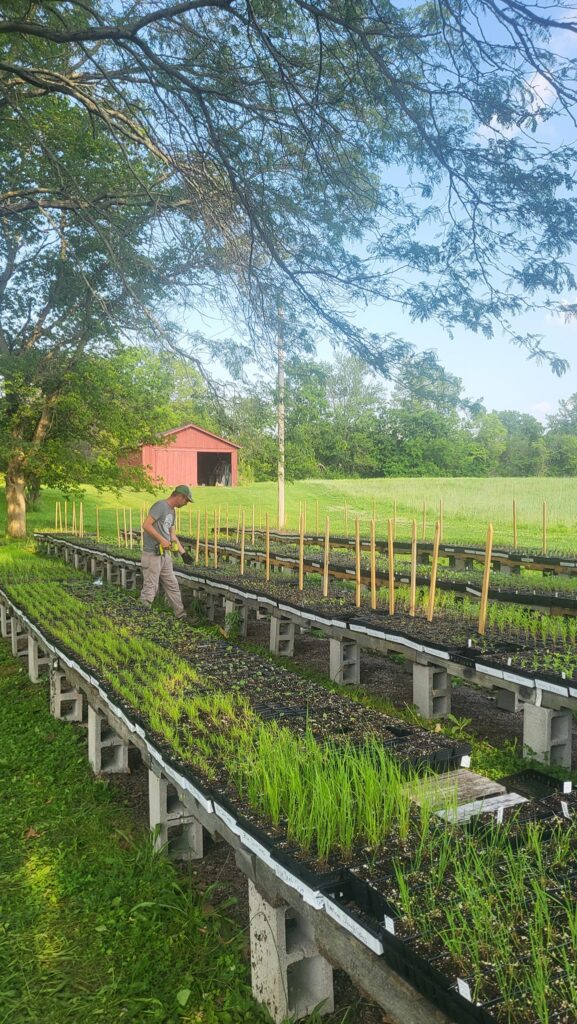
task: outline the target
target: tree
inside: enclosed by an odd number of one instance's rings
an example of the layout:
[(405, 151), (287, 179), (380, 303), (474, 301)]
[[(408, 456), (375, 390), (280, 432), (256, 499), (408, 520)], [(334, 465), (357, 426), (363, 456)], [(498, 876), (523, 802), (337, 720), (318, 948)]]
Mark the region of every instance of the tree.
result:
[(49, 378), (44, 373), (38, 386), (29, 386), (28, 379), (33, 375), (26, 366), (4, 376), (4, 388), (0, 398), (0, 467), (7, 475), (7, 497), (14, 503), (11, 513), (12, 537), (25, 534), (25, 504), (16, 474), (24, 481), (39, 481), (66, 489), (86, 483), (87, 476), (96, 488), (131, 486), (152, 490), (152, 484), (143, 469), (126, 461), (131, 452), (144, 443), (160, 443), (169, 407), (172, 379), (160, 360), (144, 350), (119, 348), (104, 355), (89, 351), (73, 368), (65, 358), (57, 365), (52, 361)]
[(544, 429), (541, 423), (532, 415), (512, 410), (504, 410), (496, 414), (507, 432), (505, 448), (501, 455), (499, 462), (499, 474), (503, 476), (522, 476), (545, 475), (547, 467), (547, 457), (544, 436)]
[[(152, 184), (135, 174), (133, 191), (138, 200), (202, 225), (203, 244), (209, 244), (213, 271), (227, 267), (254, 333), (270, 327), (269, 297), (282, 286), (284, 306), (301, 329), (314, 335), (322, 324), (359, 356), (387, 368), (403, 349), (395, 339), (380, 340), (355, 328), (339, 310), (342, 299), (375, 297), (402, 303), (414, 318), (436, 317), (448, 327), (458, 322), (489, 336), (499, 322), (536, 357), (547, 355), (558, 372), (564, 367), (535, 337), (518, 338), (510, 320), (536, 302), (552, 303), (574, 282), (567, 260), (575, 229), (573, 148), (547, 144), (546, 127), (557, 115), (574, 116), (576, 59), (564, 56), (551, 35), (573, 41), (577, 22), (540, 1), (533, 5), (479, 0), (417, 5), (364, 0), (331, 2), (264, 0), (194, 0), (152, 9), (140, 2), (51, 4), (40, 8), (12, 0), (0, 25), (2, 91), (7, 111), (65, 95), (98, 122), (121, 154), (137, 146), (165, 168)], [(74, 182), (57, 175), (58, 156), (48, 152), (34, 123), (42, 157), (54, 163), (54, 182), (6, 191), (0, 199), (0, 213), (17, 218), (27, 209), (100, 211), (127, 199), (118, 188), (85, 198)], [(407, 187), (398, 186), (400, 168)]]
[[(11, 362), (16, 352), (36, 355), (19, 365), (48, 381), (53, 351), (71, 367), (121, 329), (176, 346), (171, 310), (212, 304), (245, 320), (260, 357), (277, 333), (277, 296), (284, 296), (286, 354), (307, 351), (322, 332), (389, 376), (409, 351), (401, 339), (364, 333), (342, 312), (352, 301), (385, 300), (402, 304), (414, 319), (435, 317), (448, 328), (458, 323), (489, 336), (500, 324), (536, 358), (548, 358), (557, 373), (565, 366), (534, 337), (518, 338), (512, 319), (534, 305), (558, 306), (574, 282), (567, 255), (575, 236), (574, 149), (547, 143), (546, 129), (557, 115), (574, 115), (576, 59), (560, 56), (551, 33), (573, 40), (577, 24), (546, 6), (480, 0), (411, 6), (376, 0), (293, 0), (191, 0), (152, 9), (141, 1), (33, 4), (8, 0), (0, 27), (0, 114), (3, 130), (0, 190), (1, 256), (0, 281), (7, 380), (21, 372)], [(13, 459), (7, 470), (10, 503), (21, 509), (24, 477), (18, 409), (13, 408)], [(40, 445), (54, 393), (46, 383), (45, 404), (34, 429)], [(27, 376), (21, 381), (32, 390), (39, 382)]]

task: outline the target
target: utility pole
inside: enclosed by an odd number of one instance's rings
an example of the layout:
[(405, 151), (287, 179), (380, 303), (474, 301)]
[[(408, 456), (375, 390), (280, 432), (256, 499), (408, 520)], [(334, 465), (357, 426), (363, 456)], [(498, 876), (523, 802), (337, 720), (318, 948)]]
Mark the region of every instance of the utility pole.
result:
[(277, 309), (278, 314), (277, 335), (277, 413), (278, 435), (278, 528), (283, 529), (285, 525), (285, 355), (282, 323), (284, 312), (279, 302)]

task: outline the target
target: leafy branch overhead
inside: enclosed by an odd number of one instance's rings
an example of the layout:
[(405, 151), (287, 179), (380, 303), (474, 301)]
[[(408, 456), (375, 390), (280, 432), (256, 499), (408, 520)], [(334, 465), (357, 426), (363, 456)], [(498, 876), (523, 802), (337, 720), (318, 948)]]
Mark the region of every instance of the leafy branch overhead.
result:
[[(150, 9), (141, 3), (52, 4), (33, 8), (17, 0), (7, 4), (0, 26), (0, 110), (10, 133), (24, 131), (33, 162), (3, 180), (0, 210), (9, 239), (25, 218), (51, 220), (56, 234), (73, 224), (88, 231), (105, 248), (110, 273), (122, 274), (126, 261), (116, 245), (126, 216), (143, 218), (142, 234), (132, 249), (160, 264), (169, 297), (196, 307), (207, 300), (241, 308), (257, 337), (263, 323), (274, 321), (279, 288), (292, 319), (313, 336), (321, 329), (346, 342), (350, 350), (387, 371), (400, 353), (398, 345), (364, 334), (345, 317), (345, 302), (380, 299), (401, 303), (416, 320), (434, 317), (449, 328), (459, 323), (490, 337), (498, 322), (535, 357), (547, 357), (558, 373), (565, 367), (534, 338), (518, 338), (511, 320), (537, 303), (556, 307), (574, 283), (568, 259), (575, 236), (574, 150), (562, 142), (563, 125), (574, 122), (576, 62), (569, 56), (577, 26), (572, 10), (510, 0), (416, 5), (358, 2), (200, 0)], [(81, 174), (69, 139), (55, 145), (45, 127), (55, 108), (88, 126), (102, 151), (93, 156), (96, 175)], [(137, 281), (123, 283), (127, 301), (146, 306)], [(164, 323), (148, 310), (148, 328), (161, 337)], [(146, 230), (145, 212), (156, 224)]]

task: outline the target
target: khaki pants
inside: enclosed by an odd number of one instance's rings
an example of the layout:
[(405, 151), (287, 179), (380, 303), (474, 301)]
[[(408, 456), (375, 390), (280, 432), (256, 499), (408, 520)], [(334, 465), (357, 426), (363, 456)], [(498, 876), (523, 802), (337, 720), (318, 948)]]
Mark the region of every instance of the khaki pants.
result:
[(161, 555), (145, 551), (141, 552), (141, 563), (143, 575), (143, 585), (140, 596), (140, 600), (147, 605), (151, 605), (155, 598), (161, 585), (176, 618), (183, 618), (185, 614), (179, 587), (174, 571), (170, 554)]

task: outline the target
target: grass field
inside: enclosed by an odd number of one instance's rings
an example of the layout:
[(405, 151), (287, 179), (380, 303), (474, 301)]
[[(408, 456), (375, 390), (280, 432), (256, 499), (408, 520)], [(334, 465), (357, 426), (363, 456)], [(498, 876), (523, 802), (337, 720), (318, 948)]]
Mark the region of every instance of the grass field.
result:
[[(516, 501), (518, 545), (542, 548), (544, 501), (546, 505), (547, 533), (546, 550), (577, 551), (577, 478), (395, 478), (363, 480), (309, 480), (286, 484), (287, 527), (297, 531), (300, 509), (306, 501), (307, 529), (316, 530), (318, 505), (318, 525), (323, 530), (326, 516), (330, 516), (331, 532), (354, 534), (354, 520), (358, 516), (365, 535), (374, 509), (379, 535), (386, 535), (386, 520), (396, 512), (396, 537), (409, 539), (413, 517), (418, 523), (418, 536), (432, 540), (436, 520), (443, 503), (443, 537), (444, 541), (484, 543), (489, 520), (494, 524), (496, 545), (513, 544), (513, 501)], [(247, 529), (252, 526), (253, 506), (256, 526), (264, 525), (265, 512), (269, 512), (271, 527), (277, 524), (277, 483), (267, 482), (227, 489), (202, 487), (195, 488), (195, 504), (182, 514), (181, 533), (195, 532), (197, 513), (208, 511), (211, 521), (214, 509), (220, 507), (223, 528), (228, 514), (230, 526), (236, 528), (239, 509), (244, 507)], [(83, 500), (85, 532), (94, 533), (96, 525), (96, 508), (98, 504), (102, 535), (116, 537), (116, 510), (123, 528), (123, 510), (133, 509), (133, 525), (138, 528), (140, 509), (149, 507), (155, 497), (145, 492), (123, 491), (119, 497), (107, 491), (99, 494), (87, 486)], [(44, 489), (36, 510), (28, 515), (28, 530), (54, 527), (55, 503), (65, 499), (60, 492)], [(4, 531), (5, 507), (3, 495), (0, 507), (0, 528)], [(68, 527), (72, 525), (72, 501), (67, 502)]]

